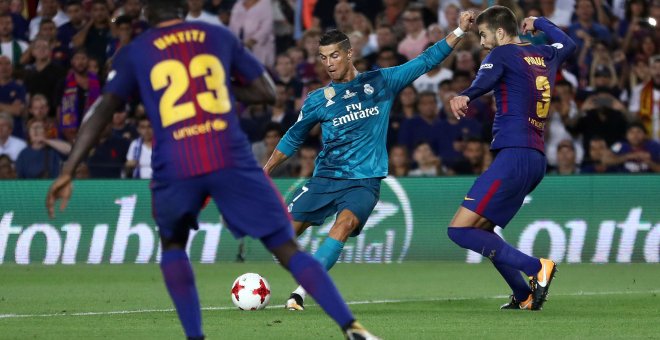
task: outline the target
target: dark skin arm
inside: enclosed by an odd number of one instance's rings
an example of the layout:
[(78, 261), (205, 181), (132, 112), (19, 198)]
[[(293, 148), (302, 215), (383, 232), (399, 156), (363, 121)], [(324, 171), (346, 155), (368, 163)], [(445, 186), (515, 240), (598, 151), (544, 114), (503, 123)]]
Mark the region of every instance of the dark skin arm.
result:
[(258, 104), (267, 104), (271, 105), (275, 103), (276, 95), (275, 90), (275, 86), (273, 81), (266, 71), (262, 75), (247, 86), (233, 85), (232, 90), (237, 100), (247, 105)]
[(92, 148), (97, 142), (103, 130), (111, 120), (114, 113), (120, 108), (123, 103), (121, 99), (114, 95), (110, 94), (105, 94), (102, 98), (96, 101), (87, 114), (88, 118), (84, 120), (78, 133), (78, 137), (72, 149), (68, 159), (63, 165), (60, 175), (55, 180), (50, 187), (47, 194), (46, 205), (50, 217), (54, 218), (54, 207), (57, 200), (61, 198), (60, 210), (65, 210), (72, 193), (72, 180), (76, 168), (87, 156)]
[[(65, 209), (72, 194), (72, 181), (76, 167), (86, 158), (92, 148), (98, 141), (102, 131), (112, 119), (114, 112), (120, 109), (124, 101), (112, 94), (106, 94), (95, 103), (90, 109), (78, 132), (78, 137), (72, 149), (68, 159), (64, 164), (61, 172), (50, 187), (46, 199), (46, 205), (50, 218), (54, 217), (56, 200), (61, 200), (60, 211)], [(274, 103), (275, 99), (275, 89), (273, 81), (268, 74), (264, 72), (261, 77), (255, 80), (247, 86), (234, 86), (234, 93), (237, 99), (247, 104)]]

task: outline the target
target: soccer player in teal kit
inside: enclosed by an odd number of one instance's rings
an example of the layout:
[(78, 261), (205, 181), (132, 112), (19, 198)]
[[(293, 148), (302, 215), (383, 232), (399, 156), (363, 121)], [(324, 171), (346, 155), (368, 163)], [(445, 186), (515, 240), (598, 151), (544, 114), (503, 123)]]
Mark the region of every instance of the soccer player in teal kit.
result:
[[(64, 207), (72, 194), (71, 180), (76, 167), (88, 153), (116, 110), (129, 98), (139, 95), (154, 129), (153, 180), (151, 184), (153, 215), (158, 227), (163, 250), (160, 266), (165, 283), (187, 337), (191, 339), (203, 339), (200, 305), (191, 264), (185, 251), (190, 229), (197, 229), (197, 218), (206, 198), (211, 196), (221, 212), (229, 230), (238, 238), (247, 235), (259, 239), (312, 295), (326, 313), (334, 319), (348, 339), (377, 339), (357, 323), (323, 267), (311, 256), (298, 249), (289, 217), (281, 197), (253, 156), (247, 138), (240, 128), (233, 102), (234, 97), (246, 102), (273, 102), (275, 97), (274, 87), (263, 67), (226, 28), (200, 23), (186, 23), (178, 15), (182, 13), (179, 0), (151, 0), (148, 6), (149, 19), (155, 28), (144, 33), (119, 52), (115, 59), (101, 100), (94, 104), (86, 116), (73, 149), (59, 176), (51, 186), (47, 198), (47, 207), (52, 217), (56, 199), (62, 199)], [(238, 84), (231, 82), (234, 76)]]
[[(329, 216), (337, 214), (337, 218), (328, 235), (314, 255), (328, 270), (336, 263), (348, 237), (358, 235), (378, 201), (381, 179), (388, 175), (388, 161), (386, 138), (390, 109), (399, 92), (417, 78), (438, 65), (449, 55), (464, 33), (469, 29), (474, 17), (472, 12), (462, 12), (459, 27), (444, 39), (430, 47), (419, 56), (400, 66), (358, 74), (352, 62), (352, 50), (348, 37), (340, 31), (329, 31), (320, 38), (319, 56), (332, 80), (330, 84), (309, 94), (302, 108), (298, 122), (292, 126), (282, 139), (264, 168), (269, 173), (286, 159), (294, 154), (312, 127), (317, 123), (321, 124), (323, 149), (318, 155), (313, 176), (303, 187), (293, 194), (289, 209), (293, 217), (295, 231), (299, 235), (311, 225), (320, 225)], [(287, 302), (285, 307), (291, 310), (302, 310), (306, 292), (302, 287), (298, 287)]]
[[(469, 88), (450, 101), (451, 109), (457, 118), (464, 116), (469, 102), (493, 90), (497, 106), (493, 127), (493, 137), (491, 148), (496, 154), (491, 166), (476, 180), (450, 224), (448, 231), (449, 238), (463, 248), (470, 249), (490, 259), (514, 292), (511, 299), (502, 309), (515, 309), (538, 310), (542, 308), (556, 270), (556, 264), (548, 259), (540, 259), (529, 256), (510, 246), (493, 231), (496, 225), (504, 228), (520, 208), (526, 195), (534, 190), (544, 176), (546, 169), (543, 133), (550, 104), (551, 94), (556, 75), (561, 65), (576, 49), (575, 43), (561, 30), (545, 18), (527, 17), (523, 23), (523, 32), (541, 30), (553, 44), (536, 46), (521, 42), (518, 36), (517, 20), (512, 11), (503, 6), (493, 6), (478, 15), (476, 20), (483, 47), (491, 50), (482, 63), (476, 78)], [(531, 288), (521, 275), (522, 271), (529, 277)]]

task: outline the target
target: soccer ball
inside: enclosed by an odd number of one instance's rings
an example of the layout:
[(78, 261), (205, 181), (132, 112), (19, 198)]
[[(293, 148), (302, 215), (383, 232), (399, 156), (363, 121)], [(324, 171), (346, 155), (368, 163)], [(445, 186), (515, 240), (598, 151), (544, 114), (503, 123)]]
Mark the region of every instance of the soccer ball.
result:
[(235, 306), (242, 310), (260, 310), (265, 308), (269, 302), (271, 294), (270, 287), (266, 279), (260, 275), (255, 273), (247, 273), (238, 277), (233, 283), (231, 291), (231, 297)]

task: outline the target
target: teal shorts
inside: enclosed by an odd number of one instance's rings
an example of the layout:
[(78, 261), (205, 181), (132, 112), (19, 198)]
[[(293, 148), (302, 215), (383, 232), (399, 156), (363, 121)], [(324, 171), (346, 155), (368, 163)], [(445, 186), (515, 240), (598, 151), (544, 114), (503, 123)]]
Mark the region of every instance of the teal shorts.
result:
[(350, 210), (359, 220), (359, 226), (351, 236), (358, 236), (378, 201), (379, 197), (381, 178), (357, 179), (339, 179), (319, 177), (313, 177), (303, 186), (299, 188), (291, 197), (288, 208), (294, 220), (300, 222), (308, 222), (314, 225), (321, 225), (327, 217), (340, 213), (344, 210)]

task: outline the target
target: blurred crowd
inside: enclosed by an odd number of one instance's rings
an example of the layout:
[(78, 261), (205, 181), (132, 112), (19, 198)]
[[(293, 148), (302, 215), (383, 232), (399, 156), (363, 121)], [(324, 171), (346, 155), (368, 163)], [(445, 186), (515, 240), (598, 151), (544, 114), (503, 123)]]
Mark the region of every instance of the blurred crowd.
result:
[[(227, 26), (265, 64), (276, 82), (277, 99), (274, 105), (235, 106), (258, 161), (264, 164), (287, 129), (295, 123), (307, 93), (328, 84), (330, 80), (317, 56), (318, 41), (323, 31), (335, 27), (350, 36), (356, 68), (361, 72), (399, 65), (411, 59), (456, 28), (460, 10), (479, 11), (494, 4), (510, 7), (521, 21), (526, 16), (545, 16), (564, 30), (578, 44), (578, 50), (558, 74), (545, 129), (548, 173), (564, 175), (589, 173), (660, 173), (660, 0), (348, 0), (187, 0), (186, 20)], [(99, 97), (113, 56), (139, 34), (148, 29), (141, 0), (0, 0), (0, 179), (55, 177), (71, 148), (88, 107)], [(487, 51), (481, 49), (477, 34), (468, 34), (446, 61), (401, 91), (391, 112), (387, 140), (390, 157), (390, 173), (395, 176), (440, 176), (481, 174), (494, 158), (489, 149), (495, 104), (491, 93), (471, 102), (467, 118), (458, 120), (447, 110), (450, 98), (469, 87)], [(153, 133), (140, 102), (131, 102), (113, 117), (87, 161), (76, 171), (77, 178), (150, 178)], [(275, 177), (307, 177), (313, 175), (314, 161), (321, 147), (320, 126), (314, 127), (295, 157), (271, 175)], [(542, 32), (520, 36), (535, 45), (548, 43)]]

